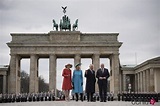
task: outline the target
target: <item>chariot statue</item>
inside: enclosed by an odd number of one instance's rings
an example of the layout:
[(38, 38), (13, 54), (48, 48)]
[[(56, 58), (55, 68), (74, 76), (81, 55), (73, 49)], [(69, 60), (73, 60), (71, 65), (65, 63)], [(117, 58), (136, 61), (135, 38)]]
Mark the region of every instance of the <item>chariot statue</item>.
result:
[[(53, 31), (55, 27), (56, 31), (58, 31), (58, 26), (61, 32), (63, 30), (67, 31), (65, 30), (71, 31), (71, 25), (69, 17), (65, 14), (66, 12), (66, 10), (67, 6), (63, 7), (62, 7), (64, 15), (62, 18), (61, 20), (60, 18), (60, 24), (58, 25), (53, 18)], [(78, 18), (72, 26), (73, 31), (76, 31), (74, 30), (78, 29)]]
[(62, 29), (66, 30), (69, 30), (70, 32), (71, 28), (70, 19), (69, 20), (68, 16), (64, 15), (60, 21), (60, 26), (59, 24), (60, 30), (64, 30)]

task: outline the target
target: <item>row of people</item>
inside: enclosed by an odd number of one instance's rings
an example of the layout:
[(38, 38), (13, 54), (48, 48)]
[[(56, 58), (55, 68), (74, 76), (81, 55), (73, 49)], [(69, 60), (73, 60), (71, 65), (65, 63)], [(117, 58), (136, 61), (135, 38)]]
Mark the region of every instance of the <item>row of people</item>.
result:
[(0, 94), (0, 103), (4, 103), (17, 102), (27, 102), (27, 101), (31, 102), (34, 101), (32, 102), (37, 101), (54, 101), (55, 99), (55, 97), (53, 93), (23, 93), (21, 94)]
[(124, 93), (120, 94), (120, 93), (116, 96), (118, 96), (118, 101), (122, 100), (123, 101), (139, 101), (146, 102), (150, 102), (151, 99), (154, 99), (157, 103), (159, 99), (160, 101), (160, 93)]
[[(87, 94), (87, 100), (92, 102), (93, 100), (93, 94), (95, 93), (95, 89), (96, 77), (98, 80), (97, 84), (98, 83), (100, 99), (100, 102), (106, 102), (107, 92), (107, 80), (109, 77), (110, 76), (107, 68), (104, 68), (104, 64), (101, 64), (101, 67), (95, 72), (93, 63), (88, 67), (90, 68), (86, 70), (84, 76), (86, 79), (86, 88), (85, 90)], [(65, 65), (65, 68), (62, 73), (63, 78), (62, 89), (64, 92), (65, 96), (65, 100), (68, 101), (69, 101), (69, 98), (70, 90), (73, 89), (73, 93), (75, 93), (76, 99), (77, 102), (79, 99), (79, 94), (80, 96), (80, 100), (83, 101), (83, 75), (80, 65), (81, 67), (81, 63), (79, 63), (75, 65), (75, 68), (73, 72), (73, 76), (72, 77), (72, 72), (70, 68), (72, 68), (72, 65), (70, 64)]]
[[(95, 93), (94, 93), (92, 97), (92, 102), (100, 101), (100, 97), (99, 94)], [(108, 93), (106, 97), (106, 101), (113, 101), (114, 100), (114, 96), (112, 92), (110, 93)], [(84, 97), (85, 98), (83, 99), (88, 101), (88, 98), (87, 93), (85, 93)]]

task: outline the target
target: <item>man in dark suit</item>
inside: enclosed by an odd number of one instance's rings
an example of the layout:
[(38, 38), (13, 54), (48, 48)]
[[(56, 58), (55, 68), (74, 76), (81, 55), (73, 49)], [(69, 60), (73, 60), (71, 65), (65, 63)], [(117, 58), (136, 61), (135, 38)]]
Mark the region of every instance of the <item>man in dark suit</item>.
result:
[(108, 69), (104, 68), (104, 64), (101, 64), (101, 68), (98, 69), (96, 74), (96, 78), (98, 78), (99, 93), (101, 100), (100, 102), (106, 102), (107, 90), (107, 79), (109, 78), (109, 74)]
[(91, 67), (89, 69), (85, 71), (86, 83), (86, 90), (88, 103), (89, 101), (93, 102), (93, 95), (95, 92), (95, 84), (96, 80), (95, 75), (95, 71), (93, 70), (94, 66), (92, 64), (88, 67)]

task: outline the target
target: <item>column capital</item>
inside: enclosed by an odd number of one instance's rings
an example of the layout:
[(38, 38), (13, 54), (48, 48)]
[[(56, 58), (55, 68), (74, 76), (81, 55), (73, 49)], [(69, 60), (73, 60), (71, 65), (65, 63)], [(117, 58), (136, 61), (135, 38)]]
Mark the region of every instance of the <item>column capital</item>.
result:
[(94, 53), (93, 56), (100, 56), (100, 53)]
[(23, 58), (19, 55), (17, 54), (10, 54), (11, 57), (13, 57), (13, 56), (20, 60)]
[(56, 54), (49, 54), (49, 56), (56, 56)]
[(11, 52), (10, 56), (16, 56), (18, 54), (12, 54)]
[(82, 54), (79, 53), (75, 54), (75, 56), (82, 56), (80, 55)]
[(57, 59), (57, 55), (55, 54), (49, 54), (49, 58), (53, 57), (52, 56)]
[(116, 53), (112, 53), (112, 55), (120, 55), (120, 53), (118, 52), (114, 52)]
[(38, 61), (39, 57), (37, 54), (30, 54), (30, 57), (35, 56), (33, 57), (37, 58)]

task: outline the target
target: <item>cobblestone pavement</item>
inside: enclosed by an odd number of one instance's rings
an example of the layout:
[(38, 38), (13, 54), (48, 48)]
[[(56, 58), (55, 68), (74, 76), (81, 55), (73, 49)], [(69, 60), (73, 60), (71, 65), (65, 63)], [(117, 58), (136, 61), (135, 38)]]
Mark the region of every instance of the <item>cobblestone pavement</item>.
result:
[(96, 101), (98, 102), (91, 102), (83, 101), (85, 102), (77, 101), (79, 102), (73, 101), (68, 102), (62, 101), (46, 101), (42, 102), (27, 102), (11, 103), (0, 103), (0, 106), (160, 106), (160, 102), (158, 102), (153, 105), (149, 104), (150, 103), (146, 104), (141, 103), (133, 105), (131, 102), (113, 101), (103, 102)]

